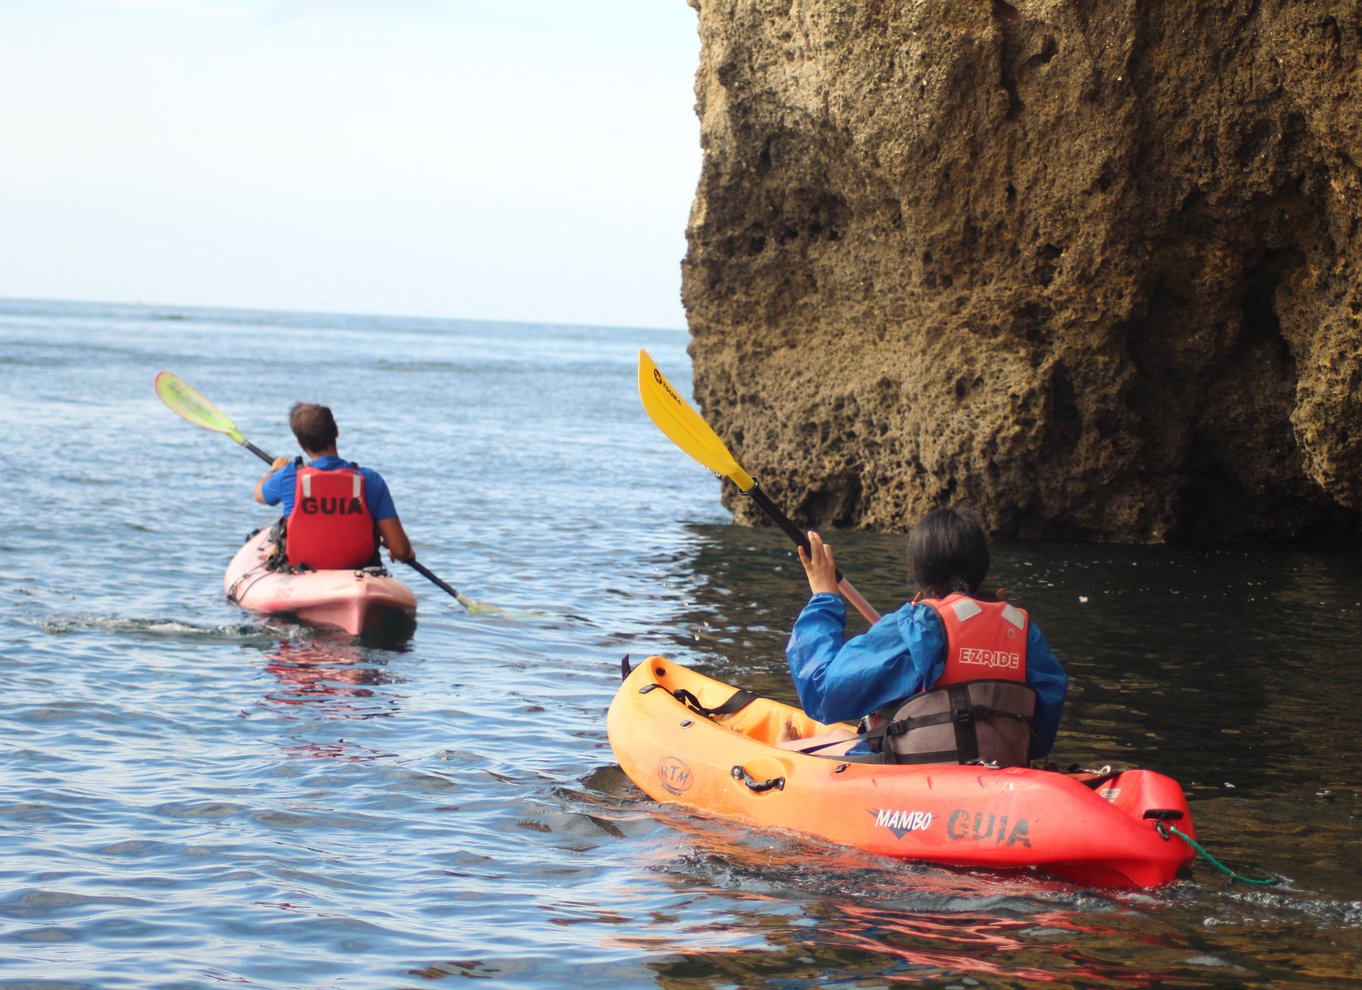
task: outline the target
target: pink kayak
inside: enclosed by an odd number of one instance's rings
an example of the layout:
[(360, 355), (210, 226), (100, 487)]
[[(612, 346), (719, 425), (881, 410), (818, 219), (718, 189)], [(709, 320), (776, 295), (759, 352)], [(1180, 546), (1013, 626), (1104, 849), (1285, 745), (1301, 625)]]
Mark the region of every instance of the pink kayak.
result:
[(250, 610), (271, 615), (291, 615), (310, 623), (338, 626), (355, 636), (368, 629), (408, 625), (414, 622), (417, 604), (415, 596), (409, 587), (380, 567), (349, 570), (329, 570), (288, 573), (270, 570), (267, 562), (276, 549), (269, 526), (250, 535), (228, 565), (224, 579), (224, 586), (228, 599)]

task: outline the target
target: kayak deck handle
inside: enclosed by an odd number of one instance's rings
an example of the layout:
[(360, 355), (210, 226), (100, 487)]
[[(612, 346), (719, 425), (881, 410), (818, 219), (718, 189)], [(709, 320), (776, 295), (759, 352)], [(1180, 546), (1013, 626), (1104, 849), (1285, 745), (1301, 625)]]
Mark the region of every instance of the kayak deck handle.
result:
[(1143, 820), (1153, 820), (1155, 829), (1163, 840), (1170, 841), (1172, 834), (1168, 822), (1180, 820), (1184, 817), (1182, 811), (1171, 809), (1147, 809), (1142, 816)]
[(739, 780), (754, 793), (763, 793), (773, 790), (783, 790), (785, 785), (785, 777), (781, 776), (764, 780), (759, 780), (750, 775), (745, 768), (740, 765), (734, 765), (731, 770), (731, 775), (735, 780)]

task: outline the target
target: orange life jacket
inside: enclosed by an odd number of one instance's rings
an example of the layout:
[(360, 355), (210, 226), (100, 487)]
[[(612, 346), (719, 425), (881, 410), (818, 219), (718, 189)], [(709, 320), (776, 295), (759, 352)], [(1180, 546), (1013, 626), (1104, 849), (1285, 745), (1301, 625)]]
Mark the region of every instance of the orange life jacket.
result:
[(946, 657), (944, 673), (932, 687), (941, 687), (973, 680), (992, 679), (1026, 682), (1026, 648), (1029, 618), (1026, 612), (1003, 601), (982, 601), (963, 594), (953, 594), (942, 599), (922, 599), (937, 614), (946, 636)]
[(867, 735), (873, 746), (878, 743), (886, 761), (898, 763), (988, 763), (1003, 767), (1028, 765), (1036, 693), (1026, 682), (1026, 647), (1029, 618), (1025, 612), (1005, 602), (982, 601), (963, 594), (953, 594), (942, 599), (923, 599), (940, 618), (947, 642), (944, 673), (930, 688), (904, 701), (887, 706), (876, 714)]
[(328, 470), (299, 465), (296, 472), (294, 508), (287, 522), (286, 552), (290, 566), (305, 565), (315, 570), (361, 568), (373, 562), (377, 548), (375, 523), (365, 500), (364, 478), (353, 466)]

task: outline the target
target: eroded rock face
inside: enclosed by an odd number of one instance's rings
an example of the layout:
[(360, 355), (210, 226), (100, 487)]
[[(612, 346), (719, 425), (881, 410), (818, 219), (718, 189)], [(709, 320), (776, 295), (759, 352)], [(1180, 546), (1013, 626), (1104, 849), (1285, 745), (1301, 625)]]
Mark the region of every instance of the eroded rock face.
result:
[[(698, 404), (744, 465), (795, 518), (814, 525), (905, 529), (928, 507), (968, 497), (1000, 536), (1140, 541), (1307, 537), (1356, 542), (1362, 520), (1362, 67), (1362, 3), (1260, 0), (1194, 4), (1181, 0), (1024, 0), (945, 4), (910, 0), (697, 0), (703, 53), (697, 83), (705, 155), (683, 272)], [(728, 490), (739, 520), (757, 522), (757, 512)]]

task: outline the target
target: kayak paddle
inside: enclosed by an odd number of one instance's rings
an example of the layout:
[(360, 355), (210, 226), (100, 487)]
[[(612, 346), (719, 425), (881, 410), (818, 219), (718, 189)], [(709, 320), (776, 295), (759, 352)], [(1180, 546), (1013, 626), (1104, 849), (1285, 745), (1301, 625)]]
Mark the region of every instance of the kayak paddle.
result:
[(274, 458), (249, 442), (230, 419), (214, 404), (191, 386), (170, 371), (160, 371), (155, 378), (155, 389), (157, 394), (168, 407), (189, 422), (214, 432), (224, 434), (267, 462), (272, 463)]
[[(268, 463), (273, 464), (274, 457), (248, 441), (231, 420), (217, 406), (172, 372), (162, 370), (155, 377), (155, 392), (168, 407), (190, 423), (227, 436)], [(503, 613), (499, 607), (472, 599), (453, 588), (416, 560), (405, 562), (441, 589), (453, 597), (471, 613)]]
[[(682, 450), (708, 469), (733, 481), (743, 495), (750, 497), (785, 533), (798, 546), (809, 552), (809, 539), (770, 499), (751, 476), (739, 465), (733, 455), (712, 428), (679, 394), (645, 351), (640, 348), (638, 370), (639, 393), (645, 410), (656, 426)], [(881, 616), (838, 571), (839, 590), (870, 623), (875, 623)]]

